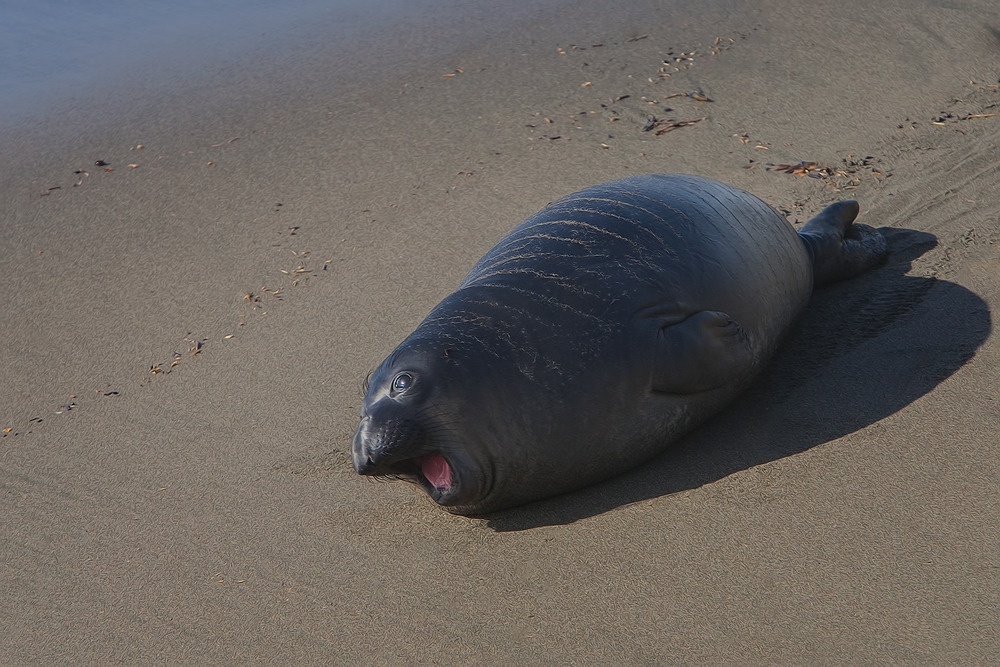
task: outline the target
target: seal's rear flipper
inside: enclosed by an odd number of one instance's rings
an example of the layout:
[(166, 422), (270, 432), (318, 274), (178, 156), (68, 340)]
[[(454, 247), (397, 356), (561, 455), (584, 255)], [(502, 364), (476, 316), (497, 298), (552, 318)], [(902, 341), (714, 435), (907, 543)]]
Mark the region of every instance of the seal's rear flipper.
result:
[(675, 325), (663, 327), (658, 330), (653, 362), (652, 391), (675, 394), (690, 394), (714, 389), (744, 378), (751, 369), (754, 357), (749, 336), (741, 327), (724, 313), (709, 311), (701, 311)]
[(821, 287), (840, 280), (851, 278), (883, 262), (888, 254), (886, 241), (878, 231), (866, 225), (852, 224), (860, 210), (857, 201), (849, 200), (831, 204), (797, 231), (811, 258), (814, 270), (814, 287)]

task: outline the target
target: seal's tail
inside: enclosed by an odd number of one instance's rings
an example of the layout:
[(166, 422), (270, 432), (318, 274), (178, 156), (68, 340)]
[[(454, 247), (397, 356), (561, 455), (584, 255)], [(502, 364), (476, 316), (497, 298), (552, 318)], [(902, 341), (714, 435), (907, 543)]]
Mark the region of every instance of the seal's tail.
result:
[(811, 258), (814, 272), (814, 288), (856, 276), (882, 263), (888, 255), (887, 243), (882, 234), (870, 226), (853, 223), (860, 209), (857, 201), (849, 200), (831, 204), (797, 231)]

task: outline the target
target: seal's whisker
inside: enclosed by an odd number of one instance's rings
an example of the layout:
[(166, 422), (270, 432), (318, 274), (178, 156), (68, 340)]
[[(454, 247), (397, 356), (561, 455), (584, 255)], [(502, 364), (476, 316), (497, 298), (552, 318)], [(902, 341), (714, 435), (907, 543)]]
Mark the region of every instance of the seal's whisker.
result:
[(363, 382), (362, 391), (362, 397), (366, 396), (370, 387), (371, 379), (376, 369), (372, 369), (374, 370), (369, 371), (365, 378)]

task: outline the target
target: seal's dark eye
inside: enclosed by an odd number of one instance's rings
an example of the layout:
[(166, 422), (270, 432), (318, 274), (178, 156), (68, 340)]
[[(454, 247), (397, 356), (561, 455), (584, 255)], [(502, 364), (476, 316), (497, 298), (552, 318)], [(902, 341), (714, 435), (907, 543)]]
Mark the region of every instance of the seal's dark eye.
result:
[(395, 392), (402, 392), (409, 388), (412, 384), (414, 379), (410, 373), (404, 372), (399, 374), (392, 380), (392, 390)]

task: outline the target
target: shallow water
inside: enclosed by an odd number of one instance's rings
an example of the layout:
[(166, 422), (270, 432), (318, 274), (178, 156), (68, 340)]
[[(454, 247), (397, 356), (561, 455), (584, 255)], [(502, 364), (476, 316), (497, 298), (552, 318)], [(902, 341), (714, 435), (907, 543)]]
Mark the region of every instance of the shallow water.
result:
[(279, 4), (262, 0), (176, 0), (166, 3), (149, 0), (47, 0), (43, 2), (19, 2), (4, 0), (0, 4), (0, 123), (9, 123), (27, 115), (38, 113), (97, 87), (106, 87), (136, 71), (161, 67), (175, 72), (196, 67), (201, 63), (237, 57), (241, 51), (279, 45), (290, 31), (321, 24), (350, 31), (400, 6), (399, 0), (285, 0)]

